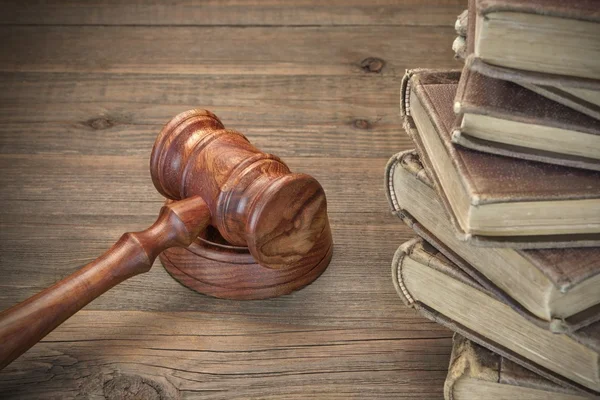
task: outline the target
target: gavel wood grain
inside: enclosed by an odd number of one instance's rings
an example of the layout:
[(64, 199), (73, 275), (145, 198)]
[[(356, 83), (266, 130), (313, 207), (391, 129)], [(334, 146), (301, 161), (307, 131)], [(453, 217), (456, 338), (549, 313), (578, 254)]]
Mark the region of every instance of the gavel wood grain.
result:
[[(175, 117), (163, 128), (154, 145), (150, 165), (154, 186), (169, 200), (162, 209), (156, 222), (145, 231), (125, 234), (104, 254), (78, 271), (25, 301), (0, 313), (0, 369), (7, 365), (88, 303), (117, 284), (132, 276), (148, 271), (157, 256), (167, 249), (180, 247), (160, 256), (170, 274), (187, 286), (200, 292), (219, 297), (237, 299), (253, 299), (277, 296), (299, 289), (316, 279), (328, 265), (332, 254), (332, 241), (323, 189), (317, 181), (309, 175), (293, 173), (279, 158), (259, 151), (240, 133), (226, 129), (216, 115), (204, 110), (190, 110)], [(226, 243), (200, 247), (198, 236), (206, 235), (206, 230), (212, 224)]]

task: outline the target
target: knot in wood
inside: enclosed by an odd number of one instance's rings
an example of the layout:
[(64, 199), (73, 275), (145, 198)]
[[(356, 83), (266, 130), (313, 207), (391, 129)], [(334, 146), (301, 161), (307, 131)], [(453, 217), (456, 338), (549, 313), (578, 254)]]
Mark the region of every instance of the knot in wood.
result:
[(103, 388), (104, 397), (108, 400), (132, 400), (136, 399), (153, 400), (177, 400), (180, 398), (178, 390), (163, 378), (164, 382), (162, 382), (137, 375), (119, 374), (104, 383)]
[(353, 124), (355, 128), (361, 129), (365, 129), (363, 130), (369, 129), (371, 125), (370, 124), (368, 120), (362, 119), (356, 119)]
[(383, 68), (385, 64), (384, 60), (374, 57), (368, 57), (363, 60), (360, 65), (363, 70), (364, 71), (368, 73), (380, 73)]
[(86, 121), (86, 125), (90, 126), (93, 129), (98, 130), (102, 130), (110, 128), (114, 126), (114, 122), (109, 119), (105, 117), (100, 117), (92, 119)]

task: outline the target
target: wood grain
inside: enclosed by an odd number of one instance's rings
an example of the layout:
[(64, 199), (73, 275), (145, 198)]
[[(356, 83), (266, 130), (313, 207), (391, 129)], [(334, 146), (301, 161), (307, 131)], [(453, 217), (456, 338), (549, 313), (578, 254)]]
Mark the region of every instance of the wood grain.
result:
[[(110, 398), (113, 385), (123, 381), (135, 387), (136, 378), (142, 377), (150, 388), (162, 394), (161, 399), (184, 398), (236, 399), (255, 398), (360, 398), (367, 394), (369, 398), (441, 398), (441, 382), (446, 374), (447, 354), (450, 350), (450, 342), (446, 337), (446, 331), (434, 324), (408, 314), (402, 329), (341, 329), (313, 326), (309, 323), (299, 323), (292, 317), (283, 315), (279, 321), (246, 320), (240, 315), (216, 319), (210, 313), (168, 313), (83, 311), (67, 322), (62, 329), (54, 332), (28, 354), (0, 375), (0, 395), (23, 398), (46, 398), (46, 393), (60, 393), (72, 399), (76, 396)], [(41, 361), (53, 359), (54, 364)]]
[(64, 0), (31, 4), (25, 4), (16, 0), (2, 0), (3, 12), (0, 16), (0, 24), (119, 25), (232, 25), (289, 25), (293, 26), (320, 25), (447, 25), (448, 17), (458, 15), (466, 6), (465, 2), (460, 0), (378, 0), (374, 1), (354, 0), (329, 0), (325, 2), (316, 2), (312, 0), (296, 0), (292, 3), (270, 0), (251, 1), (221, 0), (204, 1), (199, 4), (183, 0), (179, 0), (162, 3), (151, 0), (103, 1), (89, 1), (81, 2)]
[[(207, 27), (53, 26), (0, 26), (0, 37), (4, 38), (3, 50), (0, 54), (0, 71), (37, 72), (76, 72), (196, 75), (269, 75), (273, 80), (282, 75), (334, 76), (347, 75), (402, 75), (405, 67), (458, 64), (452, 57), (451, 43), (455, 35), (452, 27), (456, 16), (450, 14), (442, 27), (395, 26), (391, 27), (353, 27), (349, 29), (334, 27)], [(370, 57), (380, 58), (384, 63), (373, 70), (361, 62)], [(255, 79), (257, 84), (265, 83), (264, 79)]]
[[(144, 124), (141, 115), (136, 115), (134, 123), (114, 115), (119, 112), (115, 104), (111, 104), (109, 112), (101, 106), (88, 107), (80, 105), (76, 108), (67, 107), (73, 110), (66, 121), (46, 122), (0, 123), (0, 154), (24, 154), (118, 156), (132, 156), (140, 161), (147, 157), (154, 141), (153, 133), (162, 128), (160, 122)], [(394, 110), (390, 107), (389, 114), (384, 116), (382, 107), (377, 109), (380, 115), (368, 115), (375, 122), (369, 122), (365, 119), (354, 119), (350, 108), (336, 122), (332, 116), (330, 121), (314, 121), (311, 125), (292, 120), (283, 132), (279, 126), (281, 116), (264, 115), (264, 126), (244, 125), (253, 122), (244, 120), (240, 112), (235, 116), (231, 109), (228, 113), (240, 124), (238, 128), (260, 148), (264, 148), (286, 160), (308, 157), (321, 158), (325, 157), (362, 159), (367, 158), (383, 160), (388, 156), (391, 148), (409, 148), (411, 142), (407, 136), (399, 134), (401, 128)], [(137, 113), (133, 105), (122, 104), (121, 109), (129, 109), (133, 113)], [(367, 128), (355, 125), (366, 122)]]
[(260, 149), (281, 156), (291, 169), (312, 174), (324, 187), (336, 251), (329, 267), (317, 281), (297, 293), (277, 299), (239, 303), (208, 298), (183, 287), (159, 267), (119, 285), (96, 300), (0, 375), (0, 398), (121, 398), (135, 394), (149, 398), (385, 398), (440, 399), (450, 351), (450, 332), (417, 316), (401, 304), (391, 282), (389, 267), (395, 249), (413, 234), (389, 214), (382, 183), (385, 163), (392, 154), (411, 146), (401, 127), (398, 107), (400, 78), (407, 67), (458, 67), (450, 51), (455, 17), (467, 5), (461, 0), (411, 0), (253, 1), (159, 2), (138, 0), (77, 2), (61, 0), (41, 3), (4, 2), (0, 18), (0, 237), (0, 308), (7, 308), (63, 277), (107, 249), (123, 231), (139, 230), (151, 223), (163, 200), (152, 187), (147, 163), (152, 144), (162, 125), (177, 112), (196, 107), (208, 108), (244, 134)]
[[(49, 212), (65, 212), (67, 205), (73, 205), (76, 201), (82, 208), (95, 207), (86, 203), (113, 202), (131, 210), (136, 208), (124, 203), (145, 203), (150, 201), (154, 203), (150, 207), (156, 210), (163, 200), (152, 185), (148, 167), (149, 151), (145, 157), (121, 156), (46, 155), (47, 154), (17, 155), (3, 155), (0, 159), (0, 167), (3, 172), (0, 176), (0, 185), (3, 195), (3, 201), (21, 201), (56, 202), (47, 208)], [(283, 160), (294, 170), (302, 171), (315, 177), (323, 186), (328, 199), (330, 212), (386, 212), (388, 208), (385, 198), (382, 174), (387, 159), (338, 158), (318, 157), (287, 157)], [(44, 203), (35, 207), (47, 207)], [(57, 204), (64, 199), (65, 205)], [(115, 209), (116, 214), (120, 213), (119, 209)], [(110, 192), (104, 189), (108, 185)]]
[(6, 366), (87, 304), (114, 286), (131, 277), (148, 271), (160, 253), (172, 247), (187, 247), (209, 226), (211, 217), (207, 204), (202, 198), (195, 196), (167, 204), (163, 207), (156, 222), (146, 230), (140, 232), (126, 233), (105, 253), (72, 274), (24, 301), (0, 313), (0, 370)]

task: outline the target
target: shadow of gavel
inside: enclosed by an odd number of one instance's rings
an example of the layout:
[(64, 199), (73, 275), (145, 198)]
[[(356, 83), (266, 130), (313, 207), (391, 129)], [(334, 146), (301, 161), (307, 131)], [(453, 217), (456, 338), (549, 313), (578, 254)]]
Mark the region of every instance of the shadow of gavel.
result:
[[(150, 163), (152, 179), (156, 189), (168, 199), (155, 223), (144, 231), (125, 234), (103, 255), (52, 286), (0, 314), (0, 369), (7, 365), (84, 306), (112, 287), (132, 276), (149, 271), (155, 259), (165, 250), (176, 247), (186, 248), (175, 261), (160, 257), (170, 274), (187, 286), (213, 296), (236, 299), (251, 299), (272, 297), (292, 292), (310, 283), (322, 273), (329, 263), (332, 253), (332, 240), (327, 213), (325, 193), (317, 180), (307, 174), (293, 173), (278, 157), (258, 151), (241, 133), (226, 129), (214, 114), (203, 110), (190, 110), (175, 117), (162, 130), (155, 142)], [(210, 247), (211, 253), (189, 252), (199, 237)], [(215, 227), (221, 243), (207, 242), (206, 232)], [(235, 262), (240, 254), (247, 262)], [(256, 279), (267, 280), (257, 284)]]

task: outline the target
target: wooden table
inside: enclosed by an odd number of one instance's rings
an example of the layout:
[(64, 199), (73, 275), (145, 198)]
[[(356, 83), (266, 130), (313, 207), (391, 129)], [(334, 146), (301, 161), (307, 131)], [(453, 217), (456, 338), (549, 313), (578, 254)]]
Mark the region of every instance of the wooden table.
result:
[(153, 221), (163, 201), (152, 185), (148, 168), (150, 150), (161, 125), (181, 111), (195, 107), (211, 109), (229, 126), (243, 132), (260, 148), (281, 156), (293, 169), (315, 175), (327, 192), (335, 245), (334, 259), (325, 274), (308, 288), (289, 296), (264, 301), (236, 302), (208, 298), (182, 287), (157, 263), (149, 273), (134, 278), (107, 292), (0, 373), (0, 398), (44, 398), (148, 398), (281, 399), (304, 398), (441, 398), (451, 345), (451, 333), (402, 306), (390, 279), (390, 262), (396, 247), (412, 235), (388, 210), (383, 189), (384, 164), (393, 153), (412, 146), (400, 127), (398, 100), (400, 80), (406, 67), (459, 67), (452, 57), (453, 21), (465, 5), (463, 0), (300, 1), (291, 2), (218, 0), (194, 3), (179, 0), (163, 6), (150, 1), (112, 1), (85, 2), (59, 1), (33, 6), (22, 1), (2, 4), (0, 16), (0, 309), (4, 309), (44, 288), (99, 255), (125, 231), (141, 230)]

